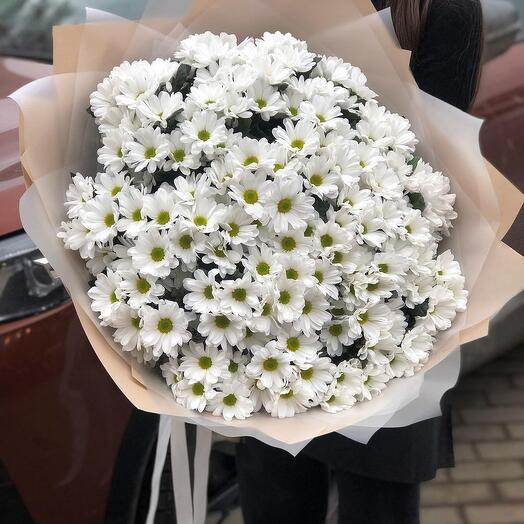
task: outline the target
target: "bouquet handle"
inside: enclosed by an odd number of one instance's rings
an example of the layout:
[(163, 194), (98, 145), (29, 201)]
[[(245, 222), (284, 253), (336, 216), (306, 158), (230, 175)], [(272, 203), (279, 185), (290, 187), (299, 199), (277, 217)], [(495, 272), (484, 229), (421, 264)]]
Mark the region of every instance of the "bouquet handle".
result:
[(209, 457), (211, 449), (212, 431), (200, 425), (196, 426), (196, 443), (193, 461), (193, 471), (194, 481), (192, 487), (190, 472), (185, 423), (172, 416), (161, 415), (159, 419), (159, 429), (151, 485), (150, 501), (146, 524), (154, 524), (160, 489), (160, 481), (166, 458), (168, 446), (170, 445), (171, 459), (172, 485), (175, 503), (176, 522), (182, 524), (204, 524), (206, 518), (207, 500), (207, 490), (209, 463)]

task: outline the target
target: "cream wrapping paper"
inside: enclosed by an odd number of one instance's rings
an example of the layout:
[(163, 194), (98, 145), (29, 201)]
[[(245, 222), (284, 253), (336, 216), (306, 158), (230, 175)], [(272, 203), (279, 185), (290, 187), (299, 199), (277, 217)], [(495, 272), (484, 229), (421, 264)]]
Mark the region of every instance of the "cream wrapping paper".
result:
[[(487, 335), (489, 321), (507, 301), (524, 288), (524, 260), (501, 240), (514, 220), (524, 200), (523, 195), (481, 157), (478, 141), (480, 121), (419, 90), (409, 70), (409, 54), (399, 48), (391, 33), (391, 25), (375, 12), (367, 0), (332, 0), (321, 4), (292, 0), (202, 0), (194, 3), (189, 13), (178, 19), (170, 17), (171, 2), (151, 2), (145, 12), (151, 17), (135, 22), (97, 15), (97, 22), (54, 28), (54, 75), (31, 84), (11, 95), (21, 109), (20, 139), (21, 161), (29, 188), (20, 205), (23, 225), (60, 276), (69, 291), (85, 331), (102, 364), (128, 399), (138, 408), (198, 424), (228, 436), (249, 435), (296, 453), (311, 439), (336, 430), (353, 438), (363, 431), (363, 441), (395, 415), (395, 425), (405, 425), (433, 416), (441, 395), (456, 379), (457, 358), (447, 359), (459, 345)], [(288, 31), (307, 41), (313, 51), (337, 56), (362, 68), (382, 104), (408, 118), (420, 142), (417, 153), (450, 177), (459, 216), (444, 248), (450, 248), (460, 262), (470, 295), (468, 311), (458, 315), (451, 329), (441, 334), (425, 370), (413, 377), (392, 381), (381, 396), (334, 415), (316, 409), (289, 419), (275, 419), (262, 413), (243, 421), (226, 422), (209, 414), (197, 414), (178, 405), (162, 379), (153, 370), (135, 363), (119, 349), (91, 311), (87, 293), (89, 276), (82, 260), (73, 252), (65, 250), (56, 234), (65, 215), (63, 203), (71, 172), (96, 173), (97, 130), (86, 110), (90, 93), (114, 66), (126, 59), (168, 57), (186, 35), (207, 30), (233, 32), (240, 39), (267, 31)], [(432, 368), (444, 370), (429, 389), (421, 386)], [(423, 402), (412, 408), (423, 390)], [(448, 365), (435, 367), (445, 359)]]

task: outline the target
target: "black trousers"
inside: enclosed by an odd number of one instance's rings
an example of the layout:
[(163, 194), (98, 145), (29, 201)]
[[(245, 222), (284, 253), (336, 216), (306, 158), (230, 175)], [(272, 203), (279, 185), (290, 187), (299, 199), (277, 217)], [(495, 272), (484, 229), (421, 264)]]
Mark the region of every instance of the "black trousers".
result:
[(419, 484), (394, 482), (358, 475), (319, 461), (303, 453), (299, 454), (295, 457), (282, 450), (266, 445), (255, 439), (245, 438), (238, 444), (237, 455), (237, 465), (239, 478), (241, 502), (245, 524), (321, 524), (325, 521), (327, 506), (330, 475), (332, 473), (337, 484), (339, 496), (339, 507), (338, 524), (419, 524)]

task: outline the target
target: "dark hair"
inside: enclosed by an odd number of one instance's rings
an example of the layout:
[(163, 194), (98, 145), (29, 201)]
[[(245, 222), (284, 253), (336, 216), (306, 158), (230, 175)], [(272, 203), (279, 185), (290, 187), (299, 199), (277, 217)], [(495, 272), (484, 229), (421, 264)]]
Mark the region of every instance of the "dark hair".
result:
[[(372, 0), (377, 10), (390, 6), (394, 28), (400, 44), (403, 48), (413, 52), (412, 66), (417, 59), (417, 53), (419, 46), (423, 42), (424, 34), (432, 6), (437, 4), (440, 0)], [(467, 19), (471, 30), (468, 34), (469, 38), (466, 44), (467, 49), (463, 49), (463, 56), (468, 59), (469, 63), (463, 65), (464, 77), (463, 94), (464, 104), (457, 104), (465, 110), (475, 96), (479, 85), (483, 44), (483, 33), (482, 10), (480, 0), (446, 0), (453, 12), (457, 12)]]

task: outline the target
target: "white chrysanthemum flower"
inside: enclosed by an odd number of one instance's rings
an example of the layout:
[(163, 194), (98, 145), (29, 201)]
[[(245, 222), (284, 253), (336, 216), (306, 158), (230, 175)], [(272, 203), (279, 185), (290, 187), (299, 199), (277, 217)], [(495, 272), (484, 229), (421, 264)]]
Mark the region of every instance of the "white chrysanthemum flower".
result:
[(344, 346), (350, 345), (354, 339), (350, 337), (347, 320), (341, 319), (343, 320), (332, 320), (325, 324), (320, 334), (320, 340), (324, 342), (329, 356), (339, 356), (342, 354)]
[(331, 315), (328, 311), (329, 305), (323, 294), (319, 292), (315, 287), (310, 289), (306, 290), (304, 297), (304, 305), (301, 314), (297, 319), (292, 322), (295, 329), (308, 335), (312, 334), (313, 332), (321, 330), (325, 323), (331, 319)]
[(253, 356), (250, 363), (246, 366), (246, 371), (249, 376), (260, 381), (263, 386), (272, 390), (277, 390), (282, 388), (293, 373), (293, 369), (290, 363), (291, 359), (289, 353), (283, 352), (276, 347), (276, 343), (273, 341), (267, 344), (263, 347), (259, 347), (253, 350)]
[(110, 172), (108, 173), (97, 173), (94, 183), (95, 192), (99, 195), (107, 195), (113, 198), (118, 197), (121, 191), (126, 191), (130, 186), (130, 179), (125, 172), (115, 173)]
[(264, 120), (269, 122), (270, 118), (283, 111), (284, 103), (278, 90), (262, 78), (258, 78), (254, 83), (249, 86), (246, 93), (247, 97), (254, 101), (253, 111), (258, 114)]
[(288, 279), (280, 279), (277, 283), (276, 299), (274, 303), (275, 313), (279, 322), (284, 323), (291, 323), (298, 319), (302, 313), (304, 306), (304, 289), (301, 283), (297, 281)]
[(135, 187), (131, 186), (124, 190), (121, 190), (118, 194), (118, 200), (120, 217), (117, 223), (117, 229), (128, 237), (136, 237), (147, 230), (148, 223), (144, 208), (144, 192)]
[(191, 144), (187, 142), (182, 141), (182, 133), (177, 129), (166, 136), (167, 146), (167, 157), (163, 167), (163, 171), (176, 171), (178, 170), (185, 175), (189, 175), (191, 171), (200, 168), (200, 162), (199, 155), (191, 153)]
[(236, 49), (237, 43), (236, 36), (224, 33), (217, 35), (208, 31), (201, 34), (193, 34), (181, 41), (175, 54), (175, 58), (183, 62), (198, 68), (209, 66), (223, 58), (227, 58)]
[(305, 187), (309, 189), (311, 193), (321, 198), (328, 198), (332, 199), (337, 198), (339, 191), (340, 176), (333, 169), (334, 165), (332, 160), (326, 155), (314, 155), (306, 163), (304, 172), (306, 179), (304, 183)]
[(383, 333), (387, 332), (393, 326), (393, 318), (390, 310), (386, 304), (382, 303), (378, 303), (367, 307), (357, 309), (353, 315), (349, 317), (349, 331), (354, 340), (363, 335), (370, 345), (376, 344)]
[(308, 220), (312, 219), (315, 215), (315, 211), (313, 207), (314, 199), (305, 195), (302, 191), (302, 180), (297, 176), (290, 178), (278, 178), (273, 181), (267, 199), (266, 212), (276, 233), (284, 233), (291, 229), (295, 229), (306, 228)]
[(202, 336), (206, 337), (209, 344), (216, 346), (220, 346), (226, 350), (228, 342), (233, 347), (237, 345), (240, 340), (244, 337), (244, 322), (237, 318), (228, 316), (224, 314), (214, 314), (204, 313), (200, 318), (197, 330)]
[(403, 230), (400, 234), (400, 237), (405, 239), (417, 246), (425, 246), (431, 239), (431, 234), (430, 234), (428, 221), (422, 217), (420, 211), (416, 210), (412, 210), (406, 217), (403, 226)]
[(258, 283), (252, 281), (251, 277), (248, 273), (241, 278), (234, 280), (222, 280), (221, 285), (222, 289), (219, 294), (220, 302), (220, 309), (227, 314), (243, 317), (251, 317), (255, 308), (259, 305), (259, 299), (260, 287)]
[(191, 333), (187, 330), (190, 317), (174, 302), (167, 300), (163, 300), (158, 303), (158, 309), (148, 306), (144, 306), (141, 311), (141, 315), (143, 319), (143, 326), (141, 334), (143, 343), (153, 348), (153, 353), (157, 356), (164, 354), (175, 357), (178, 353), (178, 347), (188, 342), (192, 337)]
[(277, 142), (281, 144), (289, 150), (292, 154), (302, 158), (314, 154), (319, 147), (319, 136), (314, 123), (303, 120), (301, 120), (295, 124), (289, 119), (284, 119), (284, 128), (278, 127), (273, 130), (273, 134)]
[(337, 367), (332, 363), (330, 358), (326, 357), (317, 357), (317, 358), (299, 365), (299, 380), (303, 390), (310, 399), (317, 400), (324, 396), (333, 380)]
[(334, 97), (317, 95), (314, 95), (311, 100), (302, 102), (299, 109), (299, 113), (301, 117), (316, 124), (325, 130), (334, 129), (341, 120), (342, 115), (340, 106), (337, 103)]
[(110, 322), (112, 327), (115, 328), (113, 335), (114, 340), (121, 345), (124, 351), (132, 351), (137, 349), (141, 349), (141, 326), (142, 320), (136, 310), (123, 303), (112, 316)]
[(154, 227), (160, 229), (167, 229), (171, 227), (178, 215), (173, 198), (172, 193), (167, 191), (164, 187), (160, 187), (156, 192), (144, 196), (143, 201), (143, 208), (146, 215), (150, 220), (149, 227)]
[(182, 353), (181, 362), (179, 369), (183, 376), (191, 382), (199, 382), (213, 384), (224, 378), (229, 364), (224, 351), (220, 350), (213, 346), (206, 346), (190, 342), (188, 346), (182, 348)]
[(172, 253), (171, 243), (167, 232), (160, 232), (154, 229), (143, 234), (138, 237), (134, 246), (128, 249), (129, 256), (131, 256), (134, 267), (142, 274), (157, 277), (164, 277), (168, 276), (172, 269), (178, 266), (178, 262)]
[(429, 297), (429, 305), (424, 324), (431, 334), (437, 331), (449, 329), (452, 321), (455, 318), (457, 310), (455, 298), (452, 291), (440, 285), (436, 285), (430, 292)]
[(281, 274), (283, 278), (297, 281), (307, 288), (314, 286), (315, 282), (313, 276), (315, 269), (315, 263), (313, 259), (297, 253), (292, 253), (290, 254), (276, 254), (275, 256), (281, 268)]
[(170, 358), (168, 361), (160, 365), (162, 375), (165, 380), (167, 385), (171, 388), (172, 391), (175, 395), (175, 388), (177, 384), (182, 378), (177, 361), (178, 360)]
[(158, 169), (162, 167), (168, 152), (168, 142), (166, 136), (161, 133), (160, 128), (147, 127), (136, 130), (133, 135), (134, 141), (130, 141), (125, 144), (126, 151), (124, 157), (126, 163), (137, 171), (141, 171), (145, 169), (150, 173), (154, 173)]
[(250, 247), (248, 256), (242, 259), (242, 263), (246, 269), (250, 272), (253, 278), (262, 283), (266, 283), (272, 280), (280, 274), (282, 268), (275, 258), (273, 251), (263, 244), (258, 247)]
[(304, 413), (310, 406), (310, 400), (306, 389), (305, 389), (300, 381), (294, 381), (278, 393), (274, 394), (270, 412), (271, 416), (281, 418), (291, 417), (298, 413)]
[(261, 220), (265, 213), (265, 206), (272, 183), (266, 180), (266, 175), (254, 174), (245, 172), (233, 180), (230, 185), (230, 196), (242, 205), (246, 213), (256, 220)]
[(156, 278), (148, 275), (144, 276), (139, 274), (134, 271), (130, 271), (123, 273), (123, 279), (120, 286), (122, 291), (126, 297), (130, 306), (137, 309), (143, 305), (157, 302), (163, 295), (165, 291), (164, 287), (159, 283), (158, 283)]
[(184, 287), (188, 292), (184, 297), (184, 303), (186, 307), (198, 313), (215, 313), (218, 311), (219, 301), (217, 297), (218, 287), (215, 279), (218, 273), (218, 269), (213, 269), (206, 273), (202, 269), (197, 269), (194, 273), (192, 278), (185, 278), (183, 282)]
[(181, 93), (168, 93), (162, 90), (158, 95), (154, 94), (143, 100), (136, 107), (137, 112), (142, 119), (148, 124), (159, 124), (162, 128), (166, 128), (168, 119), (172, 118), (178, 111), (182, 110), (184, 106), (183, 97)]
[(194, 114), (191, 120), (186, 120), (180, 124), (180, 129), (182, 133), (182, 141), (191, 144), (191, 150), (192, 154), (198, 154), (202, 152), (207, 155), (212, 155), (217, 147), (226, 141), (226, 130), (224, 120), (217, 117), (216, 113), (209, 111), (199, 111)]
[(78, 217), (86, 202), (92, 199), (94, 191), (93, 182), (91, 178), (82, 176), (80, 173), (76, 173), (72, 178), (69, 186), (66, 192), (66, 200), (65, 205), (67, 209), (67, 215), (69, 219)]
[(326, 260), (318, 259), (315, 265), (315, 271), (313, 275), (315, 280), (315, 287), (323, 294), (334, 299), (338, 299), (338, 289), (337, 285), (341, 282), (341, 277), (340, 270), (335, 266)]
[(62, 239), (66, 248), (77, 251), (83, 259), (93, 259), (96, 253), (95, 240), (91, 232), (80, 219), (74, 219), (67, 222), (61, 222), (61, 229), (56, 236)]
[(369, 400), (374, 396), (378, 395), (386, 386), (390, 379), (390, 377), (383, 368), (370, 366), (368, 365), (363, 371), (363, 376), (364, 380), (362, 386), (362, 392), (361, 394), (362, 398)]
[(251, 392), (245, 383), (238, 381), (232, 381), (221, 384), (220, 389), (214, 398), (210, 401), (208, 409), (216, 416), (222, 415), (227, 422), (235, 419), (243, 420), (251, 415), (254, 409), (253, 401), (250, 399)]
[(355, 396), (350, 389), (338, 384), (335, 381), (329, 388), (320, 404), (321, 409), (330, 413), (337, 413), (346, 409), (354, 405), (356, 401)]
[(180, 215), (183, 216), (191, 222), (193, 226), (203, 233), (211, 233), (218, 230), (219, 225), (219, 221), (223, 207), (221, 204), (217, 204), (214, 199), (206, 198), (202, 198), (195, 201), (194, 205), (189, 208), (183, 207), (179, 208)]
[(312, 235), (313, 229), (309, 224), (306, 228), (289, 230), (281, 234), (274, 236), (271, 243), (276, 252), (280, 252), (284, 254), (289, 254), (308, 255), (313, 250), (313, 239)]
[(85, 227), (90, 231), (92, 239), (97, 242), (104, 243), (114, 238), (117, 233), (117, 223), (119, 215), (118, 204), (108, 195), (99, 195), (87, 201), (81, 212), (81, 219)]
[(227, 243), (235, 245), (241, 245), (249, 247), (255, 245), (258, 234), (258, 228), (253, 219), (240, 206), (230, 205), (222, 210), (220, 214), (219, 222), (222, 227), (221, 233)]
[(211, 384), (199, 382), (191, 382), (185, 379), (183, 379), (174, 385), (173, 391), (176, 401), (188, 409), (194, 410), (199, 412), (203, 412), (210, 401), (217, 395)]
[(181, 260), (187, 267), (192, 267), (196, 264), (198, 253), (204, 252), (206, 237), (199, 231), (194, 229), (190, 223), (179, 219), (176, 224), (169, 230), (169, 238), (171, 242), (171, 247), (175, 256)]
[(125, 167), (124, 156), (124, 146), (127, 141), (129, 141), (129, 135), (125, 132), (119, 129), (114, 129), (105, 135), (102, 139), (103, 146), (97, 150), (98, 162), (111, 172), (119, 172)]
[(119, 274), (108, 269), (106, 274), (102, 273), (98, 274), (94, 286), (88, 290), (88, 295), (91, 299), (91, 309), (99, 314), (99, 317), (104, 321), (110, 320), (122, 304), (122, 291), (120, 285), (123, 279)]
[(237, 269), (237, 264), (242, 260), (242, 251), (240, 246), (236, 246), (228, 245), (222, 236), (217, 234), (216, 236), (211, 236), (203, 251), (202, 260), (205, 264), (214, 264), (218, 269), (221, 276), (224, 277), (229, 274), (235, 273)]
[(307, 335), (296, 330), (289, 326), (284, 326), (276, 333), (277, 339), (277, 346), (283, 350), (289, 352), (294, 363), (299, 364), (304, 364), (312, 361), (316, 359), (322, 346), (316, 334)]

